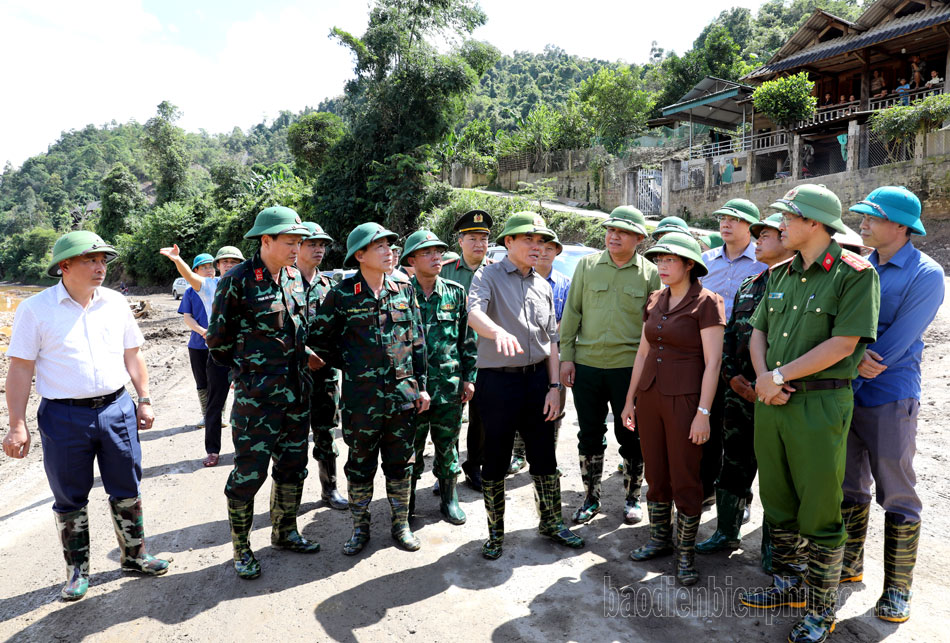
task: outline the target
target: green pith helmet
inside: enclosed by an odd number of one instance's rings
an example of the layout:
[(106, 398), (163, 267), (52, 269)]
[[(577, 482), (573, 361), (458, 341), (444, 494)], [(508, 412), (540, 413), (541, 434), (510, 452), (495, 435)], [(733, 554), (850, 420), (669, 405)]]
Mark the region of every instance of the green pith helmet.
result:
[(57, 240), (52, 249), (52, 259), (46, 271), (50, 277), (60, 277), (62, 273), (58, 264), (67, 259), (90, 253), (105, 253), (107, 263), (113, 260), (119, 255), (114, 247), (108, 244), (98, 235), (90, 231), (80, 230), (68, 233)]
[(350, 267), (354, 264), (351, 262), (356, 252), (364, 248), (373, 242), (379, 239), (389, 239), (391, 244), (398, 238), (397, 234), (386, 229), (378, 223), (368, 222), (358, 226), (347, 236), (347, 253), (343, 263), (343, 267)]
[(694, 261), (695, 265), (693, 269), (699, 277), (705, 276), (708, 271), (702, 259), (699, 244), (691, 235), (680, 232), (670, 232), (648, 250), (644, 252), (644, 256), (649, 257), (664, 254), (670, 254)]
[(282, 206), (272, 206), (261, 211), (257, 216), (253, 227), (244, 235), (245, 239), (259, 238), (264, 235), (292, 234), (302, 236), (307, 236), (311, 233), (302, 223), (300, 217), (293, 209)]
[(460, 259), (460, 255), (456, 252), (452, 251), (448, 251), (443, 256), (443, 265)]
[(218, 261), (229, 258), (241, 261), (245, 261), (243, 254), (239, 248), (232, 246), (222, 246), (217, 252), (214, 258), (215, 265), (217, 266)]
[(539, 214), (528, 211), (521, 211), (511, 215), (505, 223), (504, 228), (501, 233), (496, 239), (496, 244), (504, 244), (504, 240), (506, 236), (514, 236), (520, 234), (538, 234), (550, 240), (556, 236), (554, 232), (548, 228), (544, 220)]
[(717, 232), (711, 232), (708, 234), (703, 236), (700, 240), (710, 249), (718, 248), (724, 245), (724, 240), (721, 234)]
[(625, 205), (616, 207), (611, 213), (610, 217), (603, 221), (601, 225), (605, 228), (611, 227), (637, 233), (646, 236), (646, 222), (643, 213), (638, 209), (629, 205)]
[(922, 208), (918, 197), (905, 187), (889, 186), (883, 186), (872, 191), (865, 199), (850, 207), (850, 211), (875, 217), (886, 219), (907, 227), (912, 233), (925, 236), (926, 232), (920, 219)]
[(714, 212), (713, 215), (726, 216), (731, 216), (747, 222), (751, 225), (760, 220), (760, 212), (756, 205), (750, 201), (745, 199), (737, 198), (728, 201), (719, 209)]
[(405, 246), (405, 251), (401, 256), (400, 261), (400, 265), (407, 266), (408, 264), (407, 260), (415, 251), (431, 247), (439, 247), (447, 250), (448, 245), (440, 240), (435, 234), (428, 230), (423, 229), (413, 233), (406, 239)]
[(310, 234), (303, 240), (324, 240), (330, 243), (334, 241), (324, 230), (319, 224), (309, 221), (305, 221), (301, 224), (306, 227)]
[(783, 197), (770, 205), (771, 208), (817, 221), (827, 225), (839, 232), (847, 233), (848, 229), (841, 220), (841, 204), (839, 198), (830, 190), (823, 185), (815, 184), (804, 184), (792, 188)]
[(558, 237), (556, 233), (552, 229), (553, 238), (545, 240), (545, 244), (546, 243), (552, 242), (556, 244), (557, 250), (557, 254), (556, 256), (562, 253), (564, 248)]
[(758, 222), (750, 226), (750, 231), (753, 237), (757, 239), (764, 228), (772, 228), (778, 231), (781, 229), (779, 227), (782, 222), (782, 215), (779, 213), (773, 213), (765, 219)]
[(689, 233), (689, 228), (687, 223), (682, 218), (675, 216), (669, 216), (661, 219), (653, 233), (653, 237), (656, 238), (670, 232), (682, 232)]
[(194, 258), (192, 265), (192, 270), (194, 270), (201, 265), (210, 264), (214, 262), (214, 258), (210, 254), (206, 253), (201, 253)]

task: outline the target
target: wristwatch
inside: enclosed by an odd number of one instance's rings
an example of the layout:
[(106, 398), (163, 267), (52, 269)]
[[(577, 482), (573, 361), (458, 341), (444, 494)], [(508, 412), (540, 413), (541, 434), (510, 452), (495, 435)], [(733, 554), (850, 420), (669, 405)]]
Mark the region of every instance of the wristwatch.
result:
[(557, 383), (549, 383), (549, 389), (554, 390), (558, 390), (559, 392), (562, 388), (563, 390), (563, 385), (559, 382), (555, 382)]
[(782, 386), (785, 382), (784, 377), (780, 370), (777, 368), (772, 371), (772, 378), (774, 383), (778, 386)]
[(711, 412), (707, 409), (702, 407), (697, 407), (697, 411), (701, 413), (701, 414), (705, 416), (709, 416)]
[(151, 401), (149, 397), (139, 397), (138, 400), (138, 404), (140, 405), (142, 404), (151, 405)]

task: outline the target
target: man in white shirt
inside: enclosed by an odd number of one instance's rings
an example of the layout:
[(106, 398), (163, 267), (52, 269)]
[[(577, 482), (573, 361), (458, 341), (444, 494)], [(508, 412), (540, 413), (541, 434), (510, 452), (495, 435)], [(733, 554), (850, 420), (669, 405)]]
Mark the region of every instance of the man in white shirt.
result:
[[(146, 554), (139, 486), (142, 474), (138, 431), (151, 428), (154, 418), (148, 394), (149, 386), (145, 362), (139, 350), (144, 339), (122, 294), (101, 286), (106, 274), (106, 264), (117, 256), (116, 250), (90, 231), (74, 231), (56, 241), (47, 274), (63, 281), (24, 301), (17, 310), (7, 354), (11, 361), (5, 386), (11, 427), (3, 442), (4, 453), (13, 458), (26, 458), (31, 444), (26, 422), (26, 410), (35, 369), (37, 393), (43, 398), (36, 417), (44, 448), (43, 460), (54, 499), (53, 508), (67, 566), (67, 583), (60, 592), (64, 600), (82, 599), (88, 589), (89, 559), (88, 496), (94, 481), (93, 460), (97, 460), (103, 485), (108, 494), (119, 547), (122, 570), (152, 575), (165, 574), (170, 562)], [(138, 405), (133, 403), (124, 386), (131, 380), (138, 396)]]

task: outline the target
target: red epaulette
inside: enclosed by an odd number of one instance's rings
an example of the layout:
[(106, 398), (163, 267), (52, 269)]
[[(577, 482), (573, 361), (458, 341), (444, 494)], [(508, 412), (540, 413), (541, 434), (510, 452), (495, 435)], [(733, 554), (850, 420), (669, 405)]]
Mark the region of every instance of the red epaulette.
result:
[(843, 249), (841, 256), (841, 260), (859, 272), (869, 268), (873, 267), (871, 263), (864, 258), (857, 254)]

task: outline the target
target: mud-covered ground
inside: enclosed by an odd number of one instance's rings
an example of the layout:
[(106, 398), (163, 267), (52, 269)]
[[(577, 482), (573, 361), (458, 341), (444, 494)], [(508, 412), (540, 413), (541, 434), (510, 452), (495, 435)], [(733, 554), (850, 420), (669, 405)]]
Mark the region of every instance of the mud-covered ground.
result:
[[(756, 500), (752, 522), (743, 528), (744, 547), (730, 556), (697, 557), (703, 580), (688, 591), (673, 584), (671, 558), (633, 564), (627, 553), (648, 538), (648, 526), (622, 524), (621, 475), (613, 470), (620, 458), (611, 434), (603, 513), (577, 531), (588, 543), (582, 550), (561, 549), (539, 537), (528, 472), (508, 478), (505, 553), (497, 562), (479, 556), (487, 528), (480, 494), (460, 485), (461, 502), (470, 519), (461, 527), (440, 520), (437, 497), (428, 492), (434, 479), (428, 470), (420, 483), (416, 529), (424, 547), (412, 554), (392, 546), (382, 476), (377, 474), (371, 542), (359, 557), (344, 557), (339, 549), (351, 530), (349, 515), (321, 505), (315, 465), (308, 480), (299, 524), (304, 535), (322, 542), (322, 552), (306, 557), (271, 548), (267, 510), (270, 482), (259, 492), (252, 542), (265, 571), (257, 581), (240, 581), (233, 572), (223, 487), (233, 457), (230, 439), (225, 435), (222, 462), (217, 468), (202, 468), (203, 436), (194, 426), (199, 411), (185, 348), (187, 335), (170, 294), (150, 295), (154, 313), (141, 322), (157, 420), (153, 429), (142, 434), (145, 518), (150, 551), (174, 555), (172, 571), (159, 579), (124, 575), (118, 571), (118, 550), (108, 514), (106, 495), (97, 476), (89, 505), (92, 535), (91, 586), (85, 599), (69, 605), (58, 600), (66, 572), (51, 516), (51, 498), (43, 470), (42, 449), (31, 418), (35, 447), (24, 461), (0, 457), (0, 638), (21, 641), (77, 640), (118, 641), (398, 640), (437, 641), (464, 640), (784, 641), (796, 613), (748, 612), (737, 603), (738, 591), (770, 582), (758, 567), (761, 508)], [(911, 621), (900, 626), (879, 621), (870, 612), (881, 590), (883, 511), (873, 508), (864, 583), (840, 590), (839, 622), (832, 641), (947, 641), (950, 619), (946, 598), (950, 566), (950, 486), (945, 415), (950, 404), (950, 309), (946, 304), (927, 336), (916, 468), (925, 510)], [(576, 456), (576, 415), (570, 406), (558, 446), (566, 517), (583, 500)], [(715, 527), (715, 511), (705, 513), (699, 536), (704, 539)], [(0, 326), (10, 325), (12, 315), (0, 313)], [(347, 448), (338, 437), (342, 464)], [(0, 378), (5, 376), (6, 360), (0, 358)], [(28, 417), (34, 418), (37, 399), (33, 398)], [(8, 426), (4, 404), (0, 426)]]

